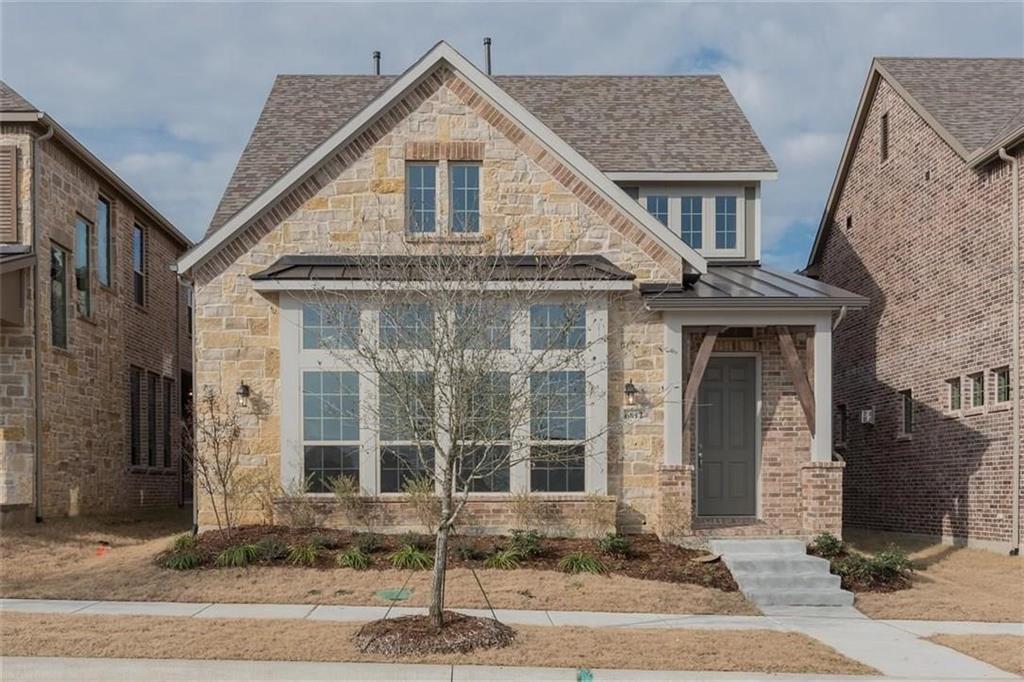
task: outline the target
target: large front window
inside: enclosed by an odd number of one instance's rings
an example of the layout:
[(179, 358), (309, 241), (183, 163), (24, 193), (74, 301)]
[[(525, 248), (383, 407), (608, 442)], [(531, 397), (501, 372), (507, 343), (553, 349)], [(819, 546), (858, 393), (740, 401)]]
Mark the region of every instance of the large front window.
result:
[(359, 378), (357, 372), (315, 371), (304, 371), (302, 378), (302, 417), (304, 480), (309, 492), (329, 492), (335, 479), (341, 476), (349, 476), (358, 482), (359, 476)]
[[(607, 325), (607, 304), (576, 301), (571, 295), (555, 294), (531, 305), (518, 305), (507, 299), (470, 296), (450, 308), (408, 301), (408, 294), (396, 292), (393, 304), (354, 295), (342, 305), (314, 295), (282, 298), (282, 386), (286, 396), (282, 410), (282, 483), (287, 486), (304, 481), (310, 493), (330, 493), (338, 476), (354, 478), (366, 494), (402, 494), (412, 483), (434, 478), (447, 452), (458, 458), (454, 473), (458, 489), (480, 494), (538, 492), (565, 493), (604, 492), (606, 347), (599, 334)], [(437, 360), (429, 343), (448, 343), (453, 337), (470, 359), (451, 363)], [(588, 418), (588, 401), (599, 405)], [(337, 341), (358, 336), (358, 344)], [(372, 360), (367, 348), (377, 348)]]

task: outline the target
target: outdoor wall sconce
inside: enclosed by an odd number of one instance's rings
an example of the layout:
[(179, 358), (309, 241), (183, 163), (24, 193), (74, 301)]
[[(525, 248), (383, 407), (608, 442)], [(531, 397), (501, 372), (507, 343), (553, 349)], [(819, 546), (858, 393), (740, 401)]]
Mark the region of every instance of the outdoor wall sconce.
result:
[(628, 405), (634, 405), (639, 391), (635, 385), (633, 384), (631, 380), (628, 380), (624, 387), (624, 392), (626, 399)]
[(236, 395), (238, 402), (238, 406), (243, 409), (248, 407), (249, 399), (251, 392), (250, 387), (244, 383), (240, 383), (236, 391)]

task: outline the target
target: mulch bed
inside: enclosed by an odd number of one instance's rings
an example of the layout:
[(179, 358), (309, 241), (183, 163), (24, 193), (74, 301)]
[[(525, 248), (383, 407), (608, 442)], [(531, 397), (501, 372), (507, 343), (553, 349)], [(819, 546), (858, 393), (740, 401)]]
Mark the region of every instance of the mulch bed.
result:
[[(541, 555), (520, 560), (519, 568), (557, 571), (559, 559), (573, 552), (584, 552), (598, 558), (610, 573), (639, 579), (675, 583), (695, 584), (728, 592), (739, 590), (732, 576), (722, 561), (703, 562), (698, 559), (708, 559), (706, 552), (664, 543), (652, 534), (628, 535), (632, 550), (628, 557), (602, 552), (595, 539), (559, 538), (543, 538)], [(326, 548), (317, 568), (335, 568), (334, 551), (350, 546), (358, 534), (345, 530), (261, 525), (239, 527), (229, 535), (220, 531), (209, 531), (198, 535), (202, 567), (212, 567), (214, 558), (224, 549), (241, 544), (256, 543), (269, 536), (274, 536), (288, 546), (306, 544), (316, 537)], [(503, 536), (451, 536), (448, 567), (484, 569), (487, 556), (508, 544), (508, 538)], [(371, 554), (373, 569), (390, 568), (389, 555), (411, 539), (408, 535), (382, 535), (376, 535), (378, 545)], [(432, 557), (433, 553), (433, 536), (416, 536), (416, 540)], [(289, 565), (283, 560), (276, 560), (273, 565)]]
[(511, 627), (492, 619), (468, 616), (454, 612), (444, 611), (444, 627), (440, 629), (434, 627), (427, 616), (409, 616), (370, 622), (360, 627), (352, 636), (353, 643), (363, 652), (397, 656), (428, 654), (467, 653), (480, 648), (499, 648), (507, 646), (515, 640), (516, 633)]

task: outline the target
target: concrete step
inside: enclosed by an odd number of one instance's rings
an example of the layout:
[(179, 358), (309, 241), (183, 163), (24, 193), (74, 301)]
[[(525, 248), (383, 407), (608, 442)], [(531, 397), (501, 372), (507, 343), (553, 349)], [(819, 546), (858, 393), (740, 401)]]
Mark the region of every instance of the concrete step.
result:
[(739, 575), (733, 574), (743, 591), (772, 590), (822, 590), (839, 589), (841, 580), (839, 576), (828, 573), (808, 573), (776, 574), (745, 574)]
[(733, 573), (783, 574), (820, 572), (828, 573), (830, 564), (826, 559), (805, 555), (795, 555), (782, 557), (772, 554), (763, 555), (753, 554), (747, 554), (736, 556), (727, 554), (723, 556), (727, 565)]
[(803, 540), (792, 538), (782, 538), (780, 539), (712, 539), (709, 543), (712, 552), (733, 557), (738, 557), (750, 554), (761, 555), (806, 555), (806, 545)]
[(787, 590), (765, 589), (743, 590), (745, 596), (756, 605), (763, 606), (785, 605), (792, 606), (849, 606), (853, 604), (854, 596), (851, 592), (839, 589), (793, 589)]

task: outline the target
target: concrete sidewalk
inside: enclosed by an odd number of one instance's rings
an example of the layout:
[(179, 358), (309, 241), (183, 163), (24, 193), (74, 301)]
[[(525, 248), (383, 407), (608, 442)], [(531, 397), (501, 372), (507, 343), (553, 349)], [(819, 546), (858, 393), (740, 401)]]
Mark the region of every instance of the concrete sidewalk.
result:
[[(502, 680), (530, 680), (534, 682), (571, 682), (577, 679), (577, 669), (409, 664), (274, 662), (196, 660), (110, 659), (12, 657), (0, 659), (0, 676), (4, 681), (37, 682), (62, 679), (80, 682), (107, 682), (113, 680), (159, 682), (249, 680), (358, 680), (363, 681), (406, 680), (446, 682), (486, 682)], [(796, 675), (729, 672), (618, 670), (591, 669), (594, 682), (717, 680), (870, 680), (883, 678), (858, 676)]]
[[(1014, 679), (1013, 675), (951, 649), (934, 644), (921, 638), (941, 633), (960, 634), (1003, 634), (1024, 635), (1024, 624), (941, 621), (873, 621), (852, 607), (764, 607), (762, 616), (697, 615), (644, 613), (496, 610), (497, 619), (512, 625), (579, 626), (600, 628), (753, 629), (799, 632), (826, 644), (842, 654), (872, 667), (887, 676), (909, 679)], [(92, 615), (131, 615), (198, 618), (277, 619), (301, 619), (342, 622), (362, 622), (382, 618), (387, 607), (360, 606), (273, 604), (232, 604), (1, 599), (0, 611)], [(391, 617), (424, 614), (425, 608), (397, 607), (391, 610)], [(490, 611), (475, 609), (455, 609), (467, 614), (490, 617)]]

